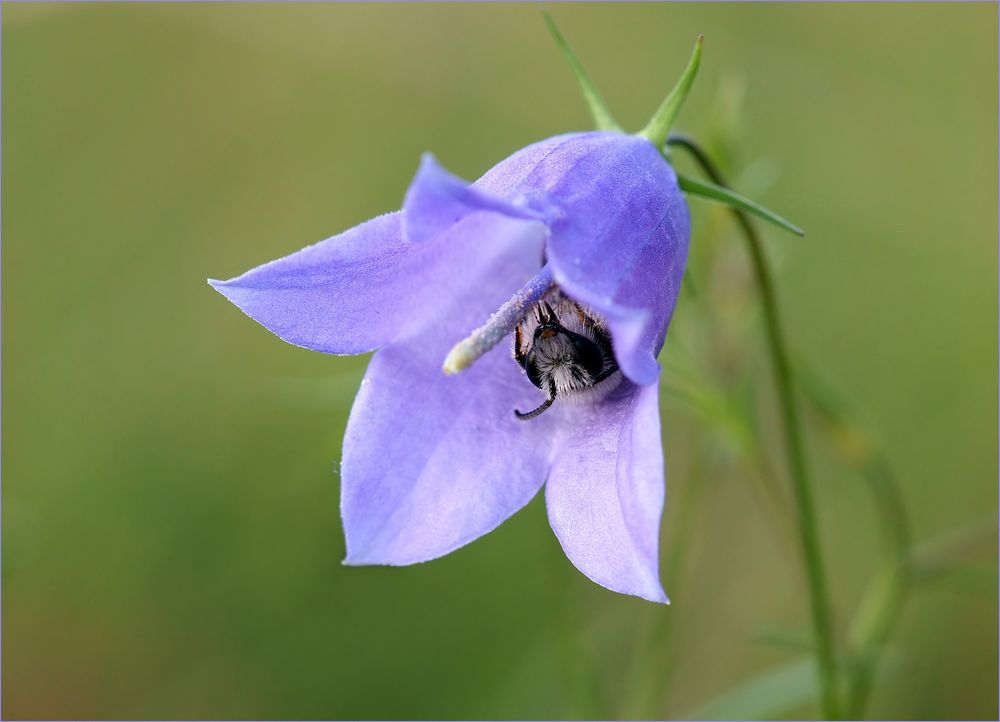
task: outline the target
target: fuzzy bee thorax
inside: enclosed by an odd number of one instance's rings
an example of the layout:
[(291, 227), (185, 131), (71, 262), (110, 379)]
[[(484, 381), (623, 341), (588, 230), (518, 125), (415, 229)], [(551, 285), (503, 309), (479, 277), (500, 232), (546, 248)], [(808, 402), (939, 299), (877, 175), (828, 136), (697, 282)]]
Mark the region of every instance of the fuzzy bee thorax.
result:
[(516, 327), (513, 354), (515, 361), (524, 369), (529, 380), (546, 394), (545, 402), (537, 409), (526, 414), (518, 413), (519, 418), (531, 418), (548, 408), (557, 397), (568, 400), (591, 400), (605, 394), (617, 385), (620, 376), (615, 358), (610, 334), (604, 321), (553, 286), (529, 311)]

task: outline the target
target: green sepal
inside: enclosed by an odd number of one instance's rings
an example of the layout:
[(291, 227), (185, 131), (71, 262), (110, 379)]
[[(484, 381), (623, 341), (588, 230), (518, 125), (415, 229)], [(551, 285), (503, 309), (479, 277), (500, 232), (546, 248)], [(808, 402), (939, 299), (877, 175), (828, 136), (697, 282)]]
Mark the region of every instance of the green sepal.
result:
[(613, 117), (575, 54), (557, 27), (552, 17), (546, 10), (542, 10), (543, 17), (553, 38), (565, 57), (578, 83), (594, 122), (598, 130), (622, 131), (621, 127)]
[(678, 174), (679, 187), (688, 194), (721, 202), (757, 216), (799, 236), (805, 236), (804, 231), (779, 215), (760, 205), (728, 189), (710, 182), (699, 180)]
[(648, 139), (658, 147), (663, 146), (675, 122), (683, 104), (689, 92), (699, 68), (703, 45), (703, 36), (699, 34), (687, 66), (679, 80), (661, 104), (645, 127), (638, 134)]

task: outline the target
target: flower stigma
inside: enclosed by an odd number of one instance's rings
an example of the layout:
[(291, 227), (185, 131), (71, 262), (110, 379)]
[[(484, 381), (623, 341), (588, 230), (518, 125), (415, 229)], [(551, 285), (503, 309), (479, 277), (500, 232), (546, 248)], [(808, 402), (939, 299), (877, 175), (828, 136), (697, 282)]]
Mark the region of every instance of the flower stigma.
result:
[(472, 365), (475, 361), (494, 347), (510, 334), (525, 316), (533, 305), (546, 293), (553, 283), (552, 269), (546, 264), (536, 275), (495, 312), (491, 315), (487, 322), (453, 347), (444, 360), (443, 370), (446, 375), (456, 374)]

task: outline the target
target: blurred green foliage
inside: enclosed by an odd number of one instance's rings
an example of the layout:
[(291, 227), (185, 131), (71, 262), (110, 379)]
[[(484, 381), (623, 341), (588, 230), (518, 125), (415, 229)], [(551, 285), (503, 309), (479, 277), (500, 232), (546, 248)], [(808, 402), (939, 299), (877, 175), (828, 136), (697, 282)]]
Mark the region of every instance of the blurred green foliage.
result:
[[(663, 608), (602, 590), (573, 570), (549, 530), (540, 498), (491, 535), (439, 561), (405, 569), (343, 568), (336, 468), (346, 416), (367, 360), (323, 356), (281, 344), (218, 297), (204, 279), (230, 276), (398, 206), (422, 150), (431, 150), (453, 171), (471, 179), (519, 147), (556, 133), (587, 127), (586, 107), (532, 5), (4, 4), (2, 10), (3, 717), (8, 718), (589, 718), (814, 715), (807, 599), (794, 537), (768, 363), (744, 250), (724, 209), (695, 199), (690, 279), (664, 352), (663, 427), (669, 477), (661, 566), (673, 606)], [(555, 5), (550, 9), (620, 121), (638, 129), (677, 76), (699, 31), (707, 38), (700, 76), (679, 124), (714, 148), (738, 189), (806, 227), (805, 240), (764, 228), (794, 353), (825, 386), (810, 386), (810, 443), (839, 641), (852, 640), (859, 608), (884, 568), (885, 547), (864, 474), (872, 445), (898, 478), (916, 549), (915, 573), (874, 679), (869, 714), (897, 718), (995, 718), (997, 714), (997, 5)], [(826, 402), (848, 398), (850, 425)]]

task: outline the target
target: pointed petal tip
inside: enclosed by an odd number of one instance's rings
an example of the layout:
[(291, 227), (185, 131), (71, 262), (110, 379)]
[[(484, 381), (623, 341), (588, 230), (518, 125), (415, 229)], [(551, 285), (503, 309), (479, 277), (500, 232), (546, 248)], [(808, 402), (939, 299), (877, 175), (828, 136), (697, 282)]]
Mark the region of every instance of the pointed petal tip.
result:
[(419, 171), (428, 170), (443, 170), (443, 169), (432, 152), (428, 151), (421, 153)]
[(210, 278), (206, 280), (210, 287), (222, 295), (228, 300), (235, 303), (231, 292), (233, 279), (225, 280)]
[(357, 543), (353, 543), (345, 537), (345, 548), (344, 557), (341, 562), (341, 566), (350, 567), (375, 566), (381, 565), (386, 566), (396, 566), (400, 564), (383, 558), (380, 559), (377, 554), (371, 554), (366, 544), (364, 549), (357, 549)]
[(419, 187), (419, 183), (424, 182), (442, 183), (458, 187), (466, 185), (464, 181), (454, 176), (443, 167), (432, 152), (424, 151), (421, 155), (417, 171), (404, 199), (404, 208), (414, 189)]
[(341, 566), (354, 568), (372, 566), (395, 567), (405, 566), (416, 563), (423, 560), (413, 561), (398, 561), (387, 559), (369, 558), (362, 554), (352, 554), (348, 553), (341, 562)]
[(548, 216), (529, 207), (488, 193), (445, 169), (430, 152), (424, 152), (418, 170), (404, 197), (402, 229), (404, 238), (409, 242), (417, 244), (432, 240), (469, 215), (479, 212), (495, 213), (513, 219), (545, 222)]
[(256, 321), (268, 328), (267, 324), (263, 324), (257, 317), (247, 303), (245, 295), (248, 288), (252, 288), (252, 284), (246, 284), (246, 282), (241, 282), (246, 274), (234, 278), (222, 280), (218, 279), (208, 279), (208, 285), (210, 286), (227, 300)]
[(614, 590), (637, 597), (650, 602), (670, 606), (670, 601), (658, 580), (657, 580), (654, 587), (636, 591), (620, 590)]
[(658, 579), (641, 589), (615, 588), (596, 582), (615, 592), (637, 597), (646, 601), (667, 606), (671, 604)]
[(623, 584), (608, 580), (599, 579), (579, 566), (573, 559), (568, 558), (575, 568), (591, 581), (608, 590), (616, 593), (639, 598), (654, 603), (670, 606), (670, 601), (658, 579), (647, 580), (637, 585)]
[(243, 274), (234, 278), (226, 279), (217, 279), (211, 278), (207, 279), (208, 285), (228, 299), (233, 301), (233, 293), (248, 286), (239, 282), (248, 274)]

